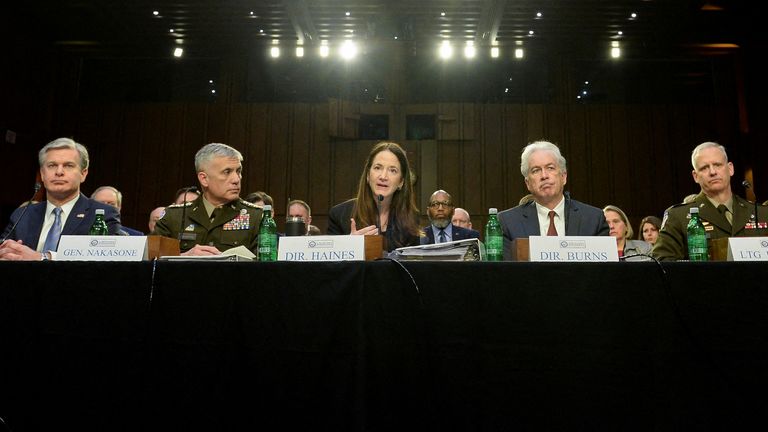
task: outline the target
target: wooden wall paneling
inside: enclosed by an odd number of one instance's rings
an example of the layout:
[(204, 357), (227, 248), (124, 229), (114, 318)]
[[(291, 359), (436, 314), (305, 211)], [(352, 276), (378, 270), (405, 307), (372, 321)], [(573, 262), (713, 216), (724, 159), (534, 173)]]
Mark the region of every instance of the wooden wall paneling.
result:
[(593, 176), (599, 167), (593, 165), (592, 158), (592, 144), (587, 116), (589, 108), (583, 105), (572, 105), (567, 106), (566, 127), (568, 138), (567, 153), (563, 153), (568, 165), (568, 177), (565, 189), (571, 192), (575, 199), (585, 202), (591, 202), (594, 195)]
[(198, 150), (207, 144), (214, 141), (209, 140), (208, 132), (209, 128), (209, 108), (210, 104), (202, 103), (191, 103), (186, 105), (185, 110), (185, 123), (184, 121), (179, 148), (179, 153), (177, 156), (180, 166), (180, 176), (177, 183), (179, 185), (174, 191), (181, 187), (186, 187), (194, 185), (199, 185), (194, 163), (194, 157)]
[(110, 142), (102, 136), (103, 127), (102, 118), (99, 105), (86, 104), (78, 107), (76, 130), (72, 137), (77, 142), (81, 143), (88, 149), (89, 157), (89, 173), (85, 183), (81, 186), (81, 190), (84, 194), (88, 195), (103, 182), (115, 182), (114, 175), (117, 171), (120, 155), (114, 148), (110, 149)]
[(301, 199), (305, 201), (309, 201), (309, 186), (310, 182), (309, 173), (309, 162), (313, 135), (312, 130), (313, 122), (311, 105), (304, 103), (298, 103), (294, 105), (293, 122), (292, 133), (288, 163), (287, 193), (289, 198), (296, 199)]
[[(314, 215), (325, 215), (332, 204), (330, 201), (332, 188), (331, 184), (332, 178), (331, 173), (332, 161), (329, 135), (328, 112), (329, 108), (328, 104), (312, 104), (312, 117), (307, 176), (309, 183), (309, 192), (307, 197), (313, 213), (313, 219), (316, 219)], [(325, 227), (325, 223), (320, 225), (313, 223), (320, 228)]]
[(695, 143), (691, 135), (692, 129), (691, 114), (688, 105), (671, 105), (669, 110), (670, 126), (670, 134), (668, 138), (671, 144), (672, 175), (673, 182), (669, 185), (675, 193), (675, 203), (681, 202), (686, 195), (693, 193), (697, 193), (701, 190), (693, 181), (690, 175), (683, 175), (684, 172), (690, 172), (692, 168), (690, 160), (690, 154), (692, 150), (698, 143)]
[(567, 105), (557, 104), (544, 105), (545, 131), (544, 135), (547, 141), (554, 143), (560, 147), (561, 151), (570, 154), (569, 145), (570, 131), (567, 129), (568, 125), (568, 116)]
[(655, 192), (652, 186), (653, 179), (651, 175), (654, 166), (657, 162), (654, 152), (655, 148), (651, 145), (653, 137), (651, 114), (647, 105), (630, 105), (626, 107), (628, 127), (632, 128), (627, 137), (628, 146), (627, 153), (627, 158), (629, 162), (630, 176), (632, 191), (627, 203), (619, 204), (633, 222), (633, 227), (636, 231), (640, 219), (655, 212), (655, 208), (649, 205), (654, 199)]
[(188, 144), (185, 140), (185, 125), (190, 113), (186, 104), (180, 103), (167, 104), (167, 110), (165, 120), (165, 126), (162, 133), (163, 140), (158, 147), (157, 160), (153, 164), (154, 176), (154, 186), (148, 194), (141, 194), (145, 196), (151, 195), (150, 208), (170, 204), (174, 198), (175, 191), (184, 186), (198, 185), (194, 167), (194, 155), (188, 156), (191, 150), (197, 151), (192, 142)]
[(461, 127), (460, 134), (461, 140), (472, 140), (476, 138), (476, 117), (477, 105), (472, 103), (465, 103), (460, 105), (460, 116), (459, 120)]
[[(635, 179), (632, 174), (631, 152), (629, 148), (628, 136), (631, 128), (627, 118), (626, 105), (610, 105), (610, 132), (611, 160), (608, 166), (612, 179), (612, 192), (609, 196), (604, 195), (598, 205), (602, 207), (609, 203), (616, 205), (626, 212), (632, 207), (633, 191), (635, 185)], [(592, 169), (601, 169), (599, 164)]]
[[(506, 150), (504, 140), (504, 106), (499, 104), (486, 104), (480, 106), (481, 111), (480, 116), (483, 120), (483, 124), (479, 129), (478, 141), (482, 142), (482, 148), (474, 149), (466, 147), (465, 159), (467, 163), (466, 169), (467, 175), (465, 183), (466, 185), (467, 201), (471, 203), (473, 207), (479, 207), (483, 215), (487, 215), (487, 208), (496, 207), (502, 210), (507, 188), (508, 175), (504, 163)], [(477, 155), (483, 159), (478, 160)]]
[(229, 123), (227, 129), (227, 133), (226, 140), (222, 142), (235, 148), (245, 155), (244, 152), (247, 146), (250, 125), (249, 122), (249, 105), (242, 103), (236, 103), (231, 105), (229, 112)]
[[(469, 153), (480, 153), (479, 145), (474, 141), (442, 140), (436, 142), (436, 164), (435, 162), (436, 172), (434, 190), (425, 192), (426, 196), (419, 205), (425, 215), (427, 210), (426, 205), (430, 195), (436, 190), (442, 189), (451, 194), (453, 200), (456, 205), (463, 207), (470, 205), (468, 200), (471, 195), (475, 195), (479, 202), (481, 189), (469, 190), (467, 183), (469, 177), (475, 177), (473, 183), (477, 184), (480, 177), (477, 171), (471, 172), (472, 168), (477, 162), (465, 160), (465, 156)], [(478, 154), (473, 159), (479, 161)]]
[[(505, 181), (506, 189), (505, 196), (498, 202), (486, 202), (486, 207), (496, 207), (500, 210), (517, 206), (520, 199), (528, 193), (520, 169), (520, 158), (523, 148), (528, 144), (527, 137), (527, 117), (525, 105), (517, 104), (504, 104), (504, 126), (505, 130), (503, 135), (505, 148), (503, 160), (505, 167)], [(481, 210), (483, 214), (487, 213), (487, 208)]]
[(205, 143), (217, 142), (222, 143), (227, 143), (228, 133), (231, 126), (230, 123), (230, 111), (231, 105), (220, 102), (218, 103), (212, 103), (208, 104), (207, 133)]
[(258, 191), (266, 191), (268, 180), (269, 167), (267, 164), (267, 146), (270, 134), (271, 114), (270, 105), (263, 103), (249, 105), (249, 132), (245, 151), (243, 154), (245, 159), (244, 176), (248, 180), (243, 183), (245, 185), (241, 195), (246, 196), (250, 193)]
[(266, 192), (272, 196), (275, 208), (273, 214), (277, 217), (285, 216), (285, 207), (288, 191), (288, 167), (289, 147), (291, 143), (293, 122), (293, 104), (279, 103), (271, 105), (271, 120), (270, 136), (267, 146), (268, 154), (266, 162), (268, 175)]
[(671, 141), (672, 132), (671, 128), (670, 107), (666, 105), (654, 105), (650, 107), (651, 121), (651, 142), (645, 145), (653, 148), (651, 152), (654, 158), (648, 181), (648, 187), (653, 193), (653, 199), (648, 204), (652, 210), (648, 213), (661, 218), (665, 210), (671, 205), (682, 201), (683, 196), (679, 194), (674, 185), (676, 172), (681, 168), (674, 165), (678, 162), (673, 155), (675, 142)]
[(525, 104), (526, 126), (526, 137), (524, 146), (531, 142), (541, 140), (548, 140), (546, 134), (545, 126), (544, 105), (538, 104)]
[(438, 103), (437, 122), (437, 140), (457, 140), (461, 139), (460, 126), (460, 120), (461, 104), (455, 103)]
[(164, 139), (167, 122), (168, 104), (153, 104), (143, 107), (146, 113), (142, 128), (140, 142), (135, 144), (127, 142), (123, 144), (121, 153), (131, 152), (135, 154), (135, 166), (132, 160), (126, 168), (126, 172), (133, 171), (133, 175), (122, 179), (120, 189), (123, 193), (123, 204), (121, 212), (122, 220), (125, 225), (142, 231), (147, 231), (146, 222), (149, 213), (154, 207), (154, 195), (159, 184), (155, 178), (157, 171), (156, 166), (164, 164), (159, 155)]
[[(569, 168), (569, 183), (573, 181), (573, 187), (569, 188), (572, 192), (572, 198), (602, 208), (613, 197), (614, 168), (612, 164), (611, 120), (609, 105), (586, 105), (585, 109), (587, 117), (587, 144), (584, 155), (575, 154), (567, 156), (568, 164), (574, 168)], [(586, 180), (586, 183), (578, 183)]]

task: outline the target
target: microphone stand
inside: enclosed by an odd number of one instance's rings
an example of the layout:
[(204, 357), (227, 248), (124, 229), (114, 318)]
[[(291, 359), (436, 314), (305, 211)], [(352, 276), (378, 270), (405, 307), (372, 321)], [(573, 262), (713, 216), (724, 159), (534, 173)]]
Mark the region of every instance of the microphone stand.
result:
[(35, 196), (42, 186), (40, 182), (36, 182), (34, 186), (34, 192), (31, 198), (27, 202), (27, 204), (22, 211), (21, 215), (19, 217), (8, 232), (2, 239), (1, 243), (2, 243), (9, 238), (15, 229), (18, 224), (23, 218), (35, 197)]
[(752, 189), (755, 196), (754, 203), (754, 215), (755, 229), (758, 230), (760, 229), (759, 225), (758, 210), (758, 201), (756, 192), (752, 188), (750, 182), (746, 180), (744, 180), (741, 185), (745, 187), (745, 189)]
[(570, 195), (569, 191), (564, 191), (565, 200), (564, 207), (564, 223), (565, 231), (564, 235), (568, 235), (569, 216), (570, 200)]
[(380, 209), (381, 203), (384, 199), (383, 195), (380, 194), (376, 196), (376, 209), (377, 211), (376, 222), (375, 224), (377, 229), (378, 235), (382, 237), (383, 241), (383, 250), (387, 250), (388, 246), (387, 241), (387, 236), (382, 236), (381, 225), (380, 218), (381, 211)]

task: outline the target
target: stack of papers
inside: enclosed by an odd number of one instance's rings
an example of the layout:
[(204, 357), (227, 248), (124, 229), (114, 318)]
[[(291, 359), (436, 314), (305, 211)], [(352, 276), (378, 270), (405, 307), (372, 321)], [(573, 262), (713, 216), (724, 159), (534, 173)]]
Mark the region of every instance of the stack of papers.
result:
[(443, 261), (482, 261), (485, 253), (483, 244), (477, 239), (467, 239), (441, 243), (399, 248), (391, 252), (389, 257), (400, 260)]
[(160, 260), (175, 261), (253, 261), (257, 258), (251, 251), (242, 245), (237, 247), (226, 250), (219, 255), (189, 256), (163, 256), (159, 258)]

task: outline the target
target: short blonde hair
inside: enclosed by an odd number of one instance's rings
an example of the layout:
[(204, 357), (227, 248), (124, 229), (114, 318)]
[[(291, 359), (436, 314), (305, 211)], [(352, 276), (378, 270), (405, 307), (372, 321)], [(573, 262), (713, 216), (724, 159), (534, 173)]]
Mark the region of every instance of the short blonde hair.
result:
[(613, 211), (617, 213), (620, 217), (625, 225), (626, 228), (624, 236), (625, 239), (630, 239), (633, 237), (634, 233), (632, 226), (629, 223), (627, 215), (619, 208), (613, 205), (608, 205), (603, 208), (603, 212), (609, 211)]

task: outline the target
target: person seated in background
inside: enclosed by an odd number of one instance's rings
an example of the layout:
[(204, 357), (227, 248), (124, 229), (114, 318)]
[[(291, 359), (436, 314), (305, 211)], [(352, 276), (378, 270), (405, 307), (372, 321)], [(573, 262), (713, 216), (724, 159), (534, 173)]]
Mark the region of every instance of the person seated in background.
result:
[(243, 200), (239, 197), (242, 175), (242, 153), (223, 143), (211, 143), (202, 147), (195, 155), (195, 168), (203, 192), (195, 201), (168, 206), (162, 218), (157, 221), (153, 234), (180, 239), (180, 248), (183, 255), (219, 255), (222, 251), (239, 246), (245, 246), (257, 255), (259, 226), (262, 216), (262, 208)]
[(385, 249), (391, 251), (400, 247), (419, 245), (420, 231), (410, 166), (405, 152), (399, 144), (385, 141), (375, 145), (369, 154), (359, 179), (356, 197), (335, 206), (329, 212), (329, 223), (327, 233), (331, 235), (384, 235), (386, 240)]
[(658, 217), (654, 216), (647, 216), (641, 220), (639, 227), (638, 240), (642, 240), (648, 243), (653, 246), (656, 242), (658, 238), (660, 227), (661, 229), (661, 221)]
[(633, 230), (625, 213), (619, 208), (612, 205), (607, 205), (603, 210), (606, 221), (609, 227), (609, 235), (616, 238), (618, 254), (620, 258), (625, 257), (628, 259), (635, 256), (640, 256), (647, 257), (651, 249), (651, 245), (643, 240), (632, 240)]
[(245, 198), (245, 202), (246, 201), (250, 202), (259, 206), (262, 206), (266, 204), (271, 205), (273, 209), (273, 218), (274, 216), (274, 208), (275, 210), (273, 198), (265, 192), (261, 191), (257, 191), (248, 194)]
[(464, 209), (458, 207), (454, 209), (454, 214), (452, 220), (451, 218), (451, 223), (456, 226), (469, 229), (472, 229), (472, 224), (470, 214)]
[(305, 201), (301, 200), (293, 199), (288, 204), (288, 212), (287, 217), (299, 217), (303, 218), (308, 234), (312, 219), (311, 214), (311, 208)]
[(308, 231), (307, 235), (312, 236), (322, 235), (322, 233), (320, 229), (317, 226), (313, 225), (308, 225)]
[(522, 206), (530, 202), (534, 201), (534, 195), (530, 193), (528, 194), (527, 194), (520, 199), (518, 205)]
[(120, 230), (120, 217), (116, 208), (90, 199), (80, 192), (81, 185), (86, 179), (89, 168), (89, 157), (87, 149), (82, 145), (68, 138), (59, 138), (45, 145), (39, 152), (38, 157), (41, 179), (46, 191), (46, 201), (30, 205), (16, 210), (11, 215), (10, 221), (2, 235), (3, 240), (0, 246), (0, 260), (46, 260), (54, 258), (61, 235), (88, 235), (95, 218), (95, 210), (99, 209), (103, 210), (110, 235), (117, 235)]
[(451, 221), (454, 213), (451, 196), (443, 190), (438, 190), (431, 195), (428, 207), (428, 214), (431, 224), (423, 228), (424, 236), (420, 238), (421, 244), (428, 244), (443, 243), (451, 241), (475, 238), (479, 239), (480, 233), (477, 231), (453, 225)]
[(564, 190), (567, 180), (567, 162), (556, 145), (546, 141), (537, 141), (526, 146), (521, 155), (521, 170), (526, 186), (533, 197), (532, 201), (498, 213), (498, 218), (502, 228), (504, 239), (504, 259), (511, 259), (511, 249), (512, 241), (518, 238), (527, 238), (531, 236), (595, 236), (608, 235), (609, 229), (602, 210), (566, 197)]
[(698, 194), (690, 194), (684, 197), (682, 202), (684, 203), (688, 203), (692, 202), (696, 199), (697, 195)]
[(155, 208), (150, 214), (148, 223), (149, 231), (147, 232), (151, 233), (153, 232), (157, 221), (162, 218), (165, 213), (165, 206)]
[[(700, 218), (707, 231), (708, 237), (713, 240), (723, 238), (745, 236), (764, 236), (768, 233), (763, 224), (764, 219), (757, 221), (755, 211), (756, 205), (732, 193), (730, 180), (734, 173), (734, 164), (729, 162), (725, 147), (713, 142), (705, 142), (695, 147), (691, 154), (692, 174), (693, 180), (701, 186), (701, 191), (692, 202), (676, 204), (666, 210), (657, 242), (651, 252), (658, 260), (681, 260), (688, 259), (687, 237), (687, 224), (691, 207), (698, 207)], [(764, 206), (759, 206), (757, 217), (768, 215), (768, 209)]]
[[(110, 205), (116, 208), (121, 215), (122, 203), (122, 192), (111, 186), (100, 186), (91, 194), (91, 198), (99, 202)], [(135, 236), (144, 236), (143, 232), (121, 225), (121, 234)]]
[(192, 202), (196, 200), (200, 195), (200, 189), (196, 186), (187, 187), (181, 188), (176, 191), (175, 198), (173, 204), (181, 204), (185, 202)]

